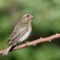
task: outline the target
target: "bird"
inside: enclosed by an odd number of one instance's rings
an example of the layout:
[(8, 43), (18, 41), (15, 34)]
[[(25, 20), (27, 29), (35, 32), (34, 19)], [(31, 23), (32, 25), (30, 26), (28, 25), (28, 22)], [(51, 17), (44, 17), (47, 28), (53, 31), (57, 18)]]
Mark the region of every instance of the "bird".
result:
[(12, 48), (13, 47), (17, 45), (17, 44), (22, 42), (26, 40), (28, 40), (26, 39), (30, 36), (32, 29), (32, 20), (33, 16), (30, 14), (24, 14), (17, 24), (14, 26), (13, 30), (8, 39), (8, 48), (5, 49), (3, 53), (3, 55), (8, 55), (10, 51)]

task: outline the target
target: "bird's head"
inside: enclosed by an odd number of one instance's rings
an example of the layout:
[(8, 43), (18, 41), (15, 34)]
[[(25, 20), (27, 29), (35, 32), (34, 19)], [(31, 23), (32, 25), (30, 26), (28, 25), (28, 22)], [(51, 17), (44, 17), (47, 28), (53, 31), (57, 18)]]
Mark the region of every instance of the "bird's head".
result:
[(30, 14), (25, 14), (22, 18), (26, 20), (29, 20), (33, 18), (34, 17)]
[(30, 14), (26, 14), (22, 17), (22, 21), (27, 23), (32, 20), (33, 16)]

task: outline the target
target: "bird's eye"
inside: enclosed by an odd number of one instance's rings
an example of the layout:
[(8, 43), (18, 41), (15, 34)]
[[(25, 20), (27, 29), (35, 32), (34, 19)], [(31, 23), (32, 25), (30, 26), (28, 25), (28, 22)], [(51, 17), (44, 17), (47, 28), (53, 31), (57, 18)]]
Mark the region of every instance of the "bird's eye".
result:
[(29, 15), (26, 16), (29, 17)]

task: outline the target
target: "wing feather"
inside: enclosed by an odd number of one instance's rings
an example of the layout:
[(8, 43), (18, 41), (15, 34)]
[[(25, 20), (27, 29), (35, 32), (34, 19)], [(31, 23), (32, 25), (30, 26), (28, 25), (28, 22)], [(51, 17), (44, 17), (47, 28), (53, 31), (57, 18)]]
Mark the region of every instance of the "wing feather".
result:
[(11, 34), (9, 38), (9, 45), (12, 45), (16, 43), (17, 41), (18, 39), (19, 41), (19, 37), (20, 38), (27, 32), (28, 28), (24, 27), (21, 27), (21, 30), (20, 27), (16, 26)]

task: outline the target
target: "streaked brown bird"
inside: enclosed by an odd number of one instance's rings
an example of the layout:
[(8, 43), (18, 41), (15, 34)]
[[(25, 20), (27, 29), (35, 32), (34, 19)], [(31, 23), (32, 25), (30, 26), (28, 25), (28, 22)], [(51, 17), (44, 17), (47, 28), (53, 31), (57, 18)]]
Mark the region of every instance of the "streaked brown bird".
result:
[(30, 14), (25, 14), (21, 19), (16, 25), (14, 28), (14, 29), (11, 34), (9, 38), (9, 47), (4, 51), (3, 55), (8, 55), (8, 54), (12, 47), (13, 47), (18, 43), (20, 43), (26, 40), (29, 36), (32, 30), (32, 28), (31, 24), (33, 16)]

